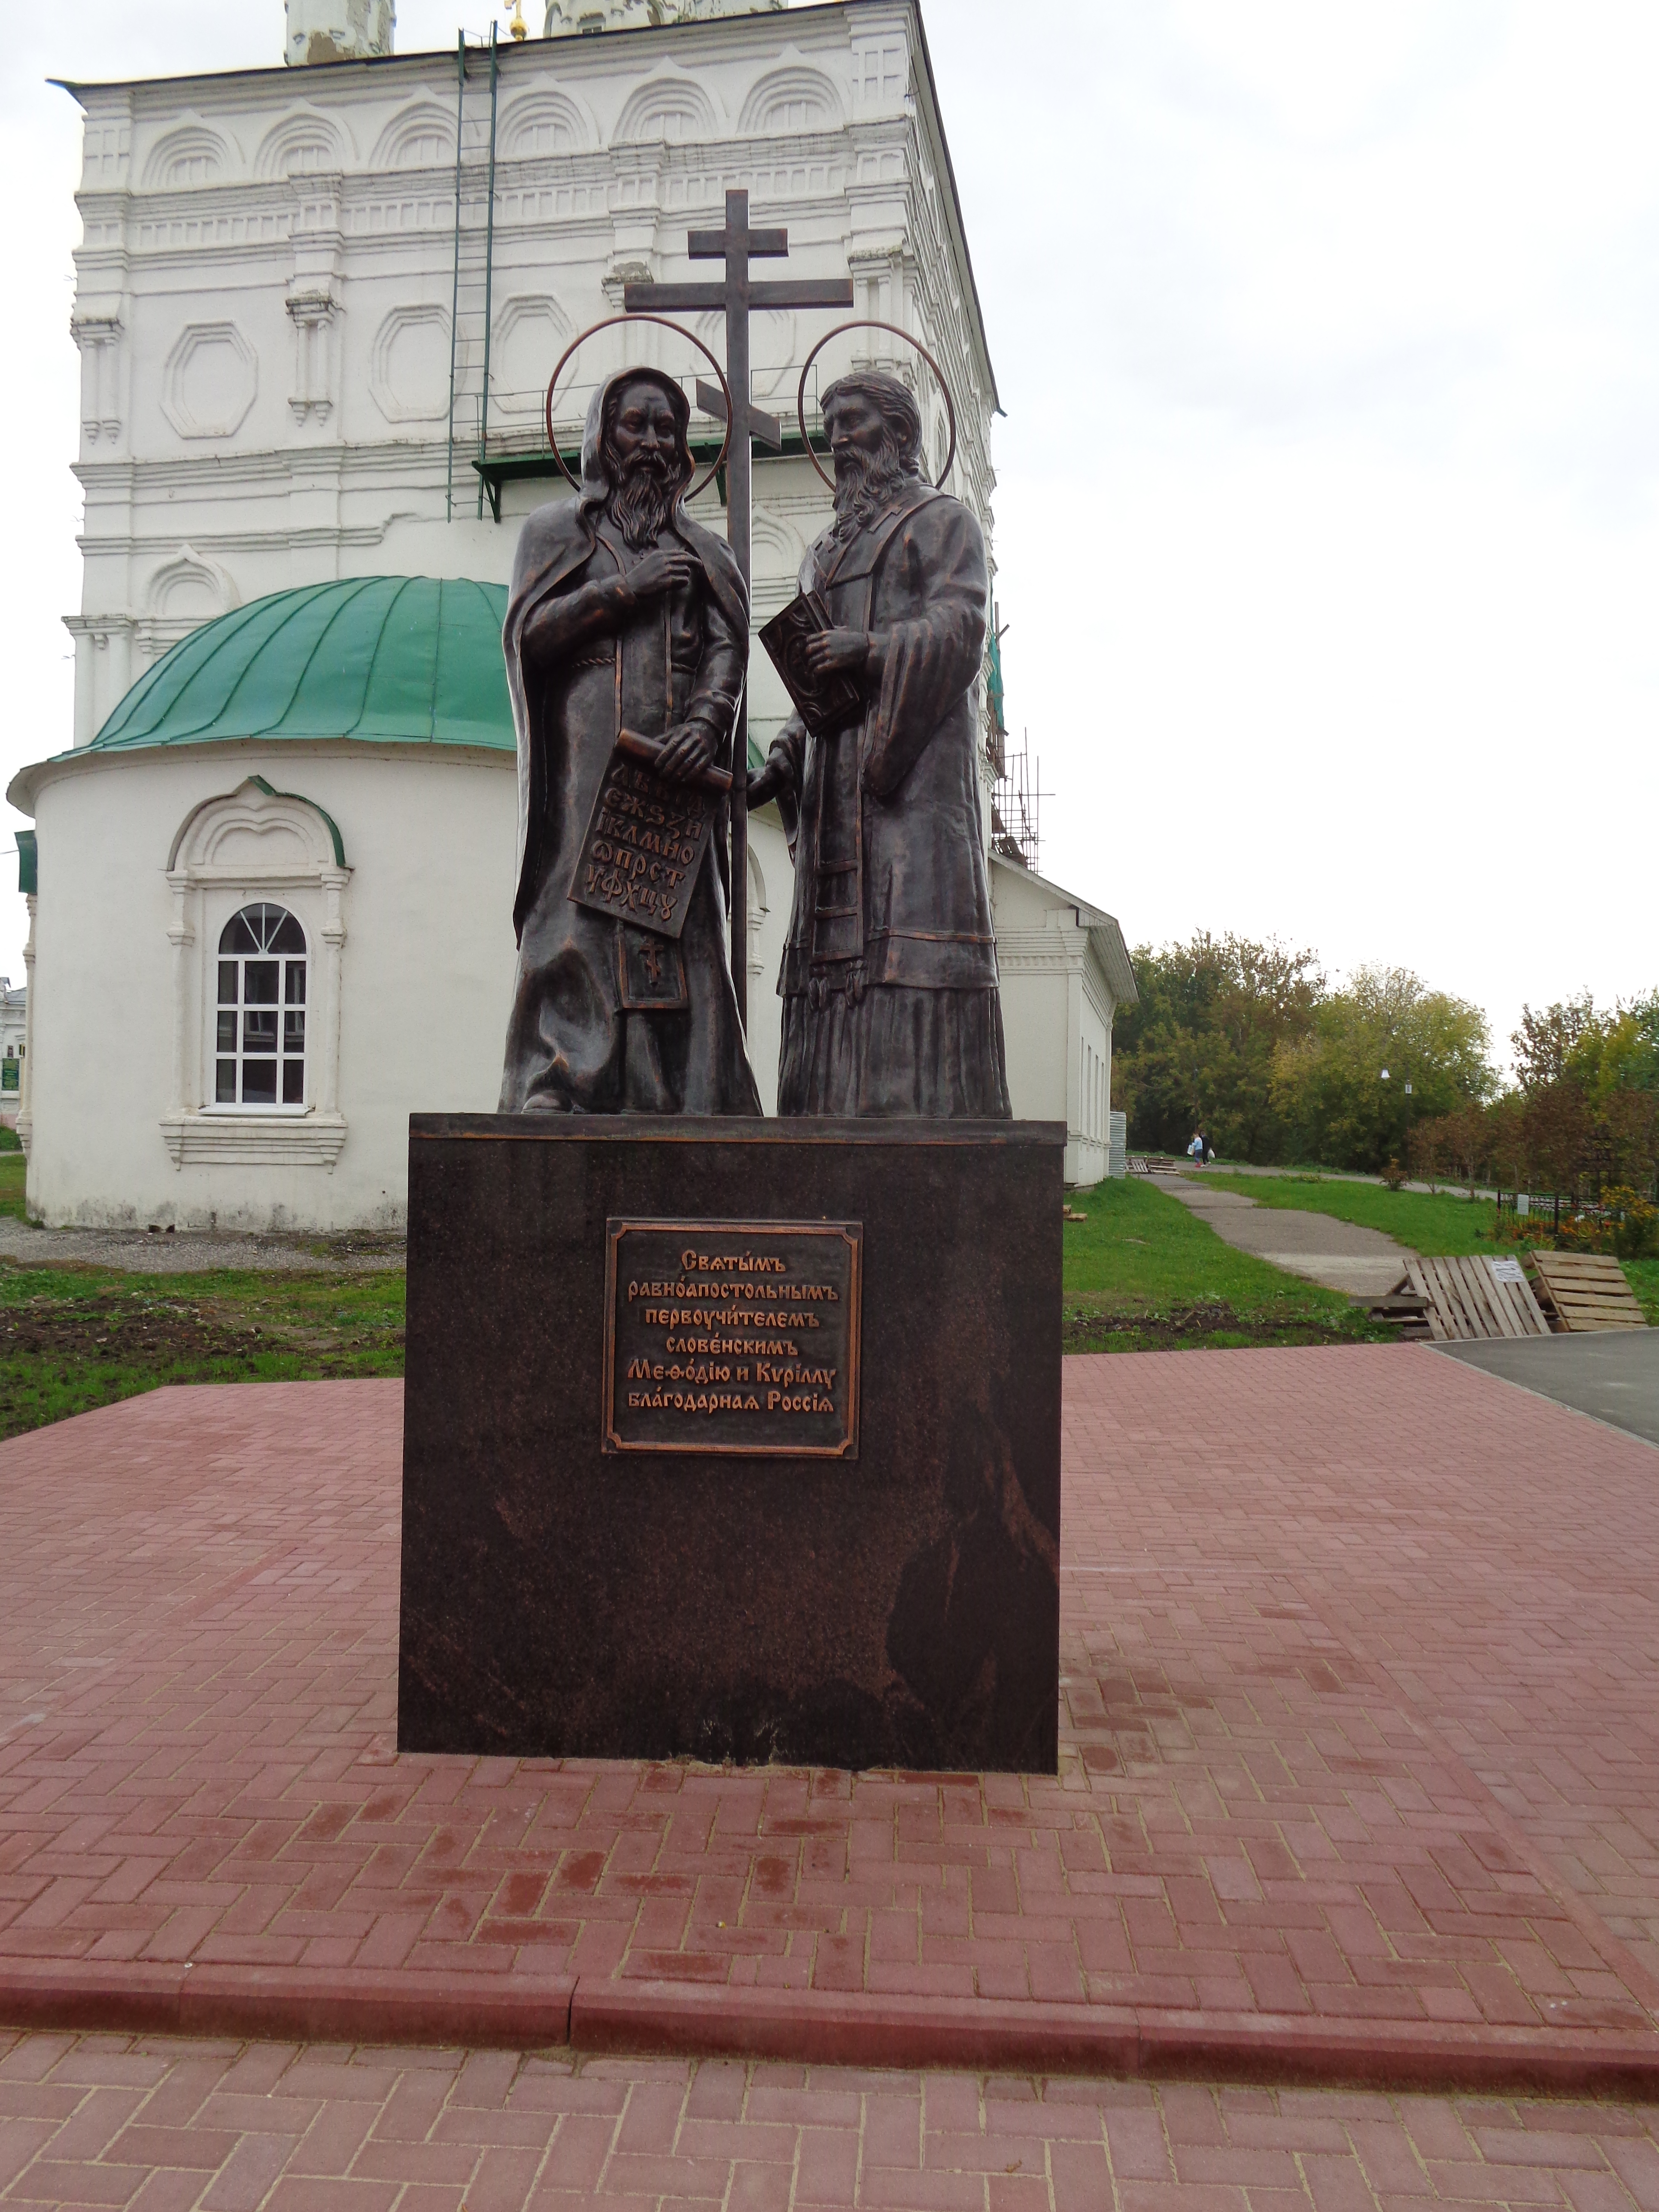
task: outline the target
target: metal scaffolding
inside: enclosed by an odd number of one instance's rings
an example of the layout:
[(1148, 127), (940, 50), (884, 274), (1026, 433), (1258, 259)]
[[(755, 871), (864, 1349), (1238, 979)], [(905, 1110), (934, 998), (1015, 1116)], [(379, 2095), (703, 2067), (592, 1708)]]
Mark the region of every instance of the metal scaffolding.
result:
[(993, 796), (991, 848), (994, 854), (1035, 872), (1038, 869), (1041, 799), (1049, 795), (1040, 790), (1040, 763), (1030, 756), (1028, 734), (1023, 732), (1019, 749), (1005, 750)]

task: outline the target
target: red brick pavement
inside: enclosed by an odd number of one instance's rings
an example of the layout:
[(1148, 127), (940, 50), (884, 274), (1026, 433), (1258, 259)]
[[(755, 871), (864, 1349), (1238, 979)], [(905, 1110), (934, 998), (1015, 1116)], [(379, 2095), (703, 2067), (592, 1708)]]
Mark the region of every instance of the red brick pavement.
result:
[(659, 2061), (37, 2034), (0, 2046), (0, 2203), (134, 2208), (134, 2212), (573, 2212), (573, 2207), (704, 2203), (733, 2212), (860, 2205), (944, 2212), (1410, 2212), (1442, 2203), (1580, 2212), (1653, 2212), (1659, 2204), (1659, 2111), (1613, 2105), (1143, 2084), (791, 2067), (774, 2063)]
[(1072, 1359), (1067, 1364), (1062, 1773), (1055, 1781), (394, 1756), (398, 1386), (363, 1382), (166, 1391), (0, 1446), (0, 2013), (13, 2021), (697, 2050), (830, 2060), (1659, 2088), (1659, 1454), (1644, 1445), (1423, 1349), (1389, 1347)]

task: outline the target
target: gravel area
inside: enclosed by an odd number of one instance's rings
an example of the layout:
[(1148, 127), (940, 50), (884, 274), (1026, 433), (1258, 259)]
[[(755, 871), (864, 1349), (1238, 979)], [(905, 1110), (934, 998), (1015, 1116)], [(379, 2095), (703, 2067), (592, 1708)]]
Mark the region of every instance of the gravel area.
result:
[(186, 1274), (220, 1269), (356, 1273), (403, 1268), (406, 1245), (402, 1236), (361, 1231), (337, 1234), (255, 1235), (96, 1229), (44, 1229), (9, 1218), (0, 1218), (0, 1257), (27, 1266), (75, 1264), (156, 1275)]

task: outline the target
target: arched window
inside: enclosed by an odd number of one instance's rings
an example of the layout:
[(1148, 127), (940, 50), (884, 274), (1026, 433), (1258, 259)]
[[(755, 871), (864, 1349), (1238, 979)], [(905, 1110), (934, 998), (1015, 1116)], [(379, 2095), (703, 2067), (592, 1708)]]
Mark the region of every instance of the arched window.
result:
[(303, 1106), (305, 1100), (305, 1043), (307, 961), (305, 933), (295, 915), (278, 905), (261, 902), (244, 907), (227, 923), (219, 942), (216, 1049), (216, 1104), (256, 1107)]

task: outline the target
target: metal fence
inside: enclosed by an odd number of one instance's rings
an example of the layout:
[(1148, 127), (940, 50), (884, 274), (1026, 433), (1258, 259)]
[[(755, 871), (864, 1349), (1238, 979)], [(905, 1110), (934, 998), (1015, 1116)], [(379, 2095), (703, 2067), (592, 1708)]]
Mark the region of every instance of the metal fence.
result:
[(1506, 1212), (1517, 1219), (1534, 1222), (1554, 1233), (1559, 1231), (1564, 1212), (1571, 1219), (1577, 1212), (1599, 1216), (1601, 1209), (1594, 1205), (1577, 1205), (1571, 1194), (1508, 1191), (1497, 1191), (1497, 1208), (1500, 1219)]

